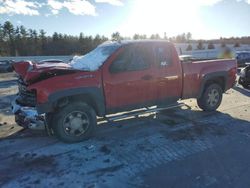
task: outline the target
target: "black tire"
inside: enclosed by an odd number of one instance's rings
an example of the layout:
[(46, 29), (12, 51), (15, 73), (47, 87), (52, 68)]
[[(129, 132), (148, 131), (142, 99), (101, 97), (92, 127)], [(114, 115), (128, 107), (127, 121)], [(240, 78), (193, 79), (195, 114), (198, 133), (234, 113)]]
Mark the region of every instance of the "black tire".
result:
[(52, 128), (54, 133), (58, 139), (64, 142), (71, 143), (79, 142), (87, 139), (94, 133), (96, 126), (96, 114), (92, 107), (84, 103), (71, 103), (58, 110), (53, 116), (53, 123), (51, 123)]
[(246, 89), (250, 89), (250, 85), (244, 82), (240, 84), (242, 85), (242, 87)]
[(247, 81), (242, 81), (244, 80), (240, 77), (238, 81), (239, 84), (243, 86), (242, 87), (246, 89), (250, 89), (250, 83), (245, 82)]
[(45, 116), (45, 124), (46, 128), (45, 126), (47, 134), (50, 136), (54, 135), (53, 128), (52, 130), (53, 120), (53, 113), (46, 113)]
[(13, 68), (12, 67), (8, 67), (7, 70), (7, 72), (13, 72)]
[(212, 84), (208, 86), (207, 86), (204, 91), (202, 95), (198, 100), (197, 98), (197, 103), (200, 108), (205, 111), (215, 111), (220, 105), (222, 100), (222, 96), (223, 92), (221, 86), (217, 84)]

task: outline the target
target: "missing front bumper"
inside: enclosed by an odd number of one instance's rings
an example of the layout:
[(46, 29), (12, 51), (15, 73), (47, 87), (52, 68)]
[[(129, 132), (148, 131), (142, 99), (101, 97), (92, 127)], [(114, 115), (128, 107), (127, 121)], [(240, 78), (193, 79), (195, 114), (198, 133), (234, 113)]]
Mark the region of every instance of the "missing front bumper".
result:
[(12, 103), (12, 111), (15, 115), (15, 120), (17, 124), (25, 128), (28, 128), (38, 130), (44, 130), (45, 128), (45, 119), (43, 114), (41, 115), (38, 114), (36, 108), (32, 107), (22, 106), (16, 103), (16, 98)]

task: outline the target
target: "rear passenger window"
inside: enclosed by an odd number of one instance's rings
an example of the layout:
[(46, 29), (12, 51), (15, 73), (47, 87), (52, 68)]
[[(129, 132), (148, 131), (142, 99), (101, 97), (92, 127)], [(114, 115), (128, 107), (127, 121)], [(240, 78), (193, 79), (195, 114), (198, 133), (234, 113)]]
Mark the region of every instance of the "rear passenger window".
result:
[(171, 48), (167, 46), (163, 45), (161, 46), (157, 46), (154, 51), (155, 51), (156, 59), (157, 66), (160, 67), (168, 66), (168, 65), (172, 64), (172, 61)]

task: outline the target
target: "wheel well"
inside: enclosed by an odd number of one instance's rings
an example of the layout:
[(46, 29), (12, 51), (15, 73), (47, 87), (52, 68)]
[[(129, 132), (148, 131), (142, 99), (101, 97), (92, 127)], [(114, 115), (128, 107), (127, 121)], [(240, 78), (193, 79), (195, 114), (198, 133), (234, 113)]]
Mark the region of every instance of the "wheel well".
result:
[(204, 89), (203, 89), (204, 91), (206, 87), (207, 88), (209, 85), (213, 84), (217, 84), (220, 85), (223, 91), (225, 91), (226, 82), (224, 77), (220, 76), (222, 77), (217, 77), (210, 79), (205, 82)]
[(79, 95), (75, 95), (62, 98), (57, 101), (55, 105), (56, 108), (65, 106), (66, 105), (69, 103), (74, 102), (82, 102), (87, 104), (93, 108), (98, 115), (99, 113), (99, 112), (96, 101), (95, 100), (91, 95), (87, 94), (83, 94)]

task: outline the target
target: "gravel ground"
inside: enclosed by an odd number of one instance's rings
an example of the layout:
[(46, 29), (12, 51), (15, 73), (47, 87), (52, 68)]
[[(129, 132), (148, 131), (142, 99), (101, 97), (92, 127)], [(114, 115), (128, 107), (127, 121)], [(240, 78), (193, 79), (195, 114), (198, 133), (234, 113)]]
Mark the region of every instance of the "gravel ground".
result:
[(250, 183), (250, 151), (248, 147), (250, 143), (250, 91), (243, 89), (238, 85), (224, 94), (222, 104), (217, 112), (209, 113), (202, 112), (197, 106), (194, 99), (185, 100), (187, 107), (163, 111), (157, 115), (153, 114), (137, 118), (110, 123), (101, 123), (98, 127), (95, 137), (82, 143), (72, 144), (63, 144), (53, 137), (48, 136), (42, 131), (24, 130), (15, 124), (13, 116), (10, 111), (10, 103), (17, 91), (14, 74), (0, 74), (0, 81), (0, 169), (0, 187), (119, 187), (228, 187), (249, 187)]

